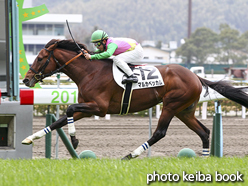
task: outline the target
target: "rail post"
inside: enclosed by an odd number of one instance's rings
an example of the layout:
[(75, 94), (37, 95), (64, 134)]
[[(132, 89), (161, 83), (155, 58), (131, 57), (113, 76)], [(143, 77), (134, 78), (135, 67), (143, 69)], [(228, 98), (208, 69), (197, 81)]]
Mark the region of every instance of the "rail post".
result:
[[(45, 158), (49, 158), (50, 160), (51, 156), (51, 133), (47, 133), (49, 134), (46, 134), (45, 139)], [(48, 106), (48, 110), (48, 114), (46, 114), (46, 127), (50, 126), (52, 123), (52, 114), (49, 113), (50, 111), (50, 106)]]
[(216, 112), (213, 118), (213, 128), (212, 132), (211, 147), (211, 151), (210, 153), (212, 156), (223, 157), (223, 134), (222, 123), (221, 106), (218, 100), (217, 102), (216, 100), (215, 105), (215, 112)]
[[(152, 136), (152, 107), (148, 109), (149, 119), (149, 140)], [(150, 157), (151, 157), (151, 147), (149, 147), (147, 156)]]

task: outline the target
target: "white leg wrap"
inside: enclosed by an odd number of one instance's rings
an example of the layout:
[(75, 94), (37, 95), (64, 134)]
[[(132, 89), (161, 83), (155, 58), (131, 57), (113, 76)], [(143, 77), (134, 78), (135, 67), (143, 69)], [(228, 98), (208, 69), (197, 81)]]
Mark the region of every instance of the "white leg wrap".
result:
[(202, 155), (202, 156), (207, 157), (209, 157), (210, 153), (209, 148), (203, 148)]
[(143, 153), (143, 152), (149, 148), (149, 144), (146, 142), (144, 144), (139, 147), (131, 153), (132, 157), (134, 158), (138, 156)]
[(31, 140), (38, 139), (42, 137), (51, 132), (51, 131), (50, 127), (47, 127), (37, 132), (30, 136), (30, 138)]
[(68, 132), (70, 136), (75, 136), (76, 131), (74, 123), (73, 117), (69, 117), (67, 118), (68, 126)]

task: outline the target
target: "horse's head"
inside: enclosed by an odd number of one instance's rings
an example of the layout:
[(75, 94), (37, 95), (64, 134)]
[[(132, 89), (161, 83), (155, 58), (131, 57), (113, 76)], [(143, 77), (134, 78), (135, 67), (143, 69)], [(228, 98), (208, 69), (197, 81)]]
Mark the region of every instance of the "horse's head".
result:
[[(35, 84), (40, 81), (42, 82), (43, 79), (56, 73), (63, 69), (66, 66), (73, 61), (81, 56), (83, 56), (83, 52), (81, 51), (87, 52), (92, 54), (87, 48), (84, 44), (80, 44), (80, 43), (76, 45), (72, 40), (56, 40), (54, 39), (49, 42), (46, 45), (39, 53), (26, 75), (23, 81), (27, 87), (34, 87)], [(59, 54), (57, 51), (65, 51), (62, 53), (66, 54), (65, 53), (69, 54), (67, 59), (68, 61), (65, 60), (65, 56)], [(74, 57), (70, 57), (78, 53), (80, 53)], [(55, 50), (56, 48), (60, 49), (64, 49), (62, 50)], [(83, 57), (84, 58), (79, 58), (87, 60)], [(69, 53), (68, 51), (73, 51)], [(56, 55), (56, 59), (55, 57), (54, 55)], [(78, 47), (79, 45), (80, 49)]]
[(29, 87), (34, 87), (36, 83), (43, 80), (44, 78), (49, 76), (53, 74), (50, 73), (53, 72), (56, 68), (56, 60), (53, 55), (53, 50), (57, 47), (58, 43), (58, 40), (51, 40), (46, 46), (50, 45), (50, 46), (41, 50), (38, 55), (35, 59), (32, 65), (25, 76), (24, 80), (23, 81), (24, 84)]

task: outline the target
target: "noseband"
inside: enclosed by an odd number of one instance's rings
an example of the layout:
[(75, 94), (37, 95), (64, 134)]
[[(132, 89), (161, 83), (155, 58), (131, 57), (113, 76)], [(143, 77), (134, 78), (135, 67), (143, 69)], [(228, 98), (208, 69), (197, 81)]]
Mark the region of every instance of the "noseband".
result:
[[(47, 77), (51, 76), (56, 73), (58, 72), (67, 65), (74, 60), (83, 54), (82, 50), (78, 55), (74, 57), (63, 65), (61, 66), (56, 58), (55, 58), (53, 54), (53, 50), (51, 51), (45, 48), (44, 48), (48, 53), (49, 51), (49, 55), (45, 63), (38, 71), (38, 72), (31, 67), (30, 66), (30, 70), (34, 72), (35, 73), (34, 78), (38, 81), (43, 82), (42, 80)], [(50, 72), (51, 73), (44, 74), (44, 72), (50, 61), (51, 56), (53, 56), (53, 58), (56, 63), (56, 64), (60, 67), (55, 70)]]

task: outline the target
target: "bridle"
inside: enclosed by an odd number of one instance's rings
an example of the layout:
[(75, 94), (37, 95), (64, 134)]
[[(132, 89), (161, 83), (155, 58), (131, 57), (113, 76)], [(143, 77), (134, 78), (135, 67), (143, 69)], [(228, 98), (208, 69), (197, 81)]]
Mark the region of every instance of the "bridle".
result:
[[(44, 48), (48, 53), (49, 51), (49, 55), (45, 63), (38, 71), (38, 72), (31, 67), (30, 66), (30, 70), (34, 72), (35, 73), (34, 78), (38, 81), (43, 82), (42, 80), (47, 77), (51, 76), (56, 73), (58, 72), (74, 60), (76, 59), (83, 54), (83, 51), (82, 51), (76, 56), (71, 59), (67, 62), (65, 64), (61, 65), (55, 57), (54, 58), (53, 50), (49, 50), (45, 48)], [(60, 67), (55, 70), (50, 72), (51, 73), (44, 74), (44, 72), (50, 61), (51, 56), (53, 56), (53, 58), (56, 63), (56, 64)]]

